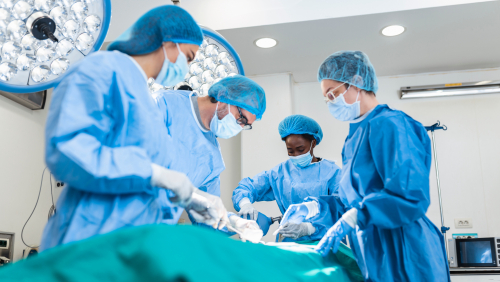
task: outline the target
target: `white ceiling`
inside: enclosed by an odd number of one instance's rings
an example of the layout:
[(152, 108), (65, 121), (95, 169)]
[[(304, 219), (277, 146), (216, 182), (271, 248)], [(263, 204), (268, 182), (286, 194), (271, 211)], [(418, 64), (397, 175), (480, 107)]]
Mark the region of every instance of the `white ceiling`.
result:
[[(348, 0), (223, 0), (181, 0), (181, 6), (192, 14), (198, 23), (216, 30), (230, 29), (248, 27), (325, 19), (391, 12), (425, 8), (491, 1), (493, 0)], [(171, 0), (112, 0), (112, 12), (113, 16), (111, 26), (106, 41), (114, 40), (143, 14), (153, 8), (161, 5), (172, 4)]]
[[(219, 31), (233, 46), (241, 57), (246, 75), (253, 75), (292, 72), (296, 82), (307, 82), (316, 81), (317, 70), (322, 61), (331, 53), (341, 50), (360, 50), (366, 52), (375, 66), (378, 75), (382, 76), (496, 67), (500, 67), (500, 1), (413, 10), (340, 18), (244, 28)], [(392, 24), (400, 24), (407, 28), (407, 32), (395, 37), (385, 37), (380, 34), (381, 28)], [(255, 46), (253, 41), (261, 37), (271, 37), (277, 39), (279, 43), (275, 48), (262, 49)]]
[[(496, 67), (500, 66), (500, 1), (462, 0), (261, 0), (181, 0), (181, 6), (190, 12), (199, 23), (218, 31), (230, 42), (240, 55), (247, 75), (255, 75), (288, 72), (292, 72), (296, 82), (306, 82), (315, 81), (318, 65), (330, 54), (339, 50), (361, 50), (367, 53), (375, 66), (379, 76)], [(112, 21), (106, 41), (112, 41), (131, 25), (143, 14), (156, 6), (170, 4), (171, 0), (112, 0)], [(385, 37), (379, 33), (382, 28), (394, 24), (400, 24), (408, 29), (402, 36)], [(258, 49), (253, 42), (260, 37), (272, 37), (280, 42), (274, 49)]]

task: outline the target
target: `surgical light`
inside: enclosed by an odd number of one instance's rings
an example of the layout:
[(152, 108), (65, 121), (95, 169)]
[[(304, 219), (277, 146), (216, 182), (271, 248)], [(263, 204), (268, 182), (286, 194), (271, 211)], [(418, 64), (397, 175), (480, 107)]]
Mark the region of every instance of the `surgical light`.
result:
[(256, 46), (260, 47), (261, 48), (271, 48), (277, 45), (277, 41), (275, 39), (269, 38), (261, 38), (255, 41)]
[(186, 75), (185, 80), (174, 87), (165, 87), (154, 82), (154, 79), (150, 78), (148, 82), (151, 94), (160, 90), (173, 89), (177, 89), (182, 86), (188, 85), (200, 96), (204, 96), (208, 95), (208, 91), (213, 84), (228, 76), (233, 76), (239, 74), (244, 75), (243, 67), (240, 58), (231, 45), (218, 33), (206, 27), (202, 27), (204, 38), (203, 42), (196, 54), (194, 59), (189, 66), (189, 73)]
[(111, 12), (111, 0), (0, 0), (0, 91), (19, 93), (35, 92), (51, 88), (63, 78), (65, 73), (77, 62), (93, 52), (99, 50), (103, 42), (109, 27)]
[(384, 36), (386, 36), (390, 37), (399, 35), (405, 32), (405, 27), (398, 25), (390, 25), (392, 26), (388, 26), (382, 29), (382, 31), (381, 31)]

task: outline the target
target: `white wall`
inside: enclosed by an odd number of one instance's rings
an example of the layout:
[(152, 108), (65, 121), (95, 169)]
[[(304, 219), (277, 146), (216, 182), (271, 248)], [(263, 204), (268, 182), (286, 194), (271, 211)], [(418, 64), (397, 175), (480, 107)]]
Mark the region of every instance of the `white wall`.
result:
[[(35, 204), (39, 190), (42, 172), (45, 168), (44, 155), (44, 133), (46, 116), (50, 100), (51, 92), (50, 90), (44, 110), (33, 111), (0, 95), (0, 130), (1, 134), (0, 143), (0, 190), (2, 195), (0, 199), (0, 206), (2, 213), (0, 217), (0, 231), (15, 232), (14, 259), (20, 259), (25, 246), (21, 239), (21, 231)], [(37, 208), (25, 228), (24, 237), (26, 243), (30, 245), (39, 245), (42, 232), (48, 217), (48, 212), (52, 204), (51, 200), (49, 178), (50, 173), (47, 168), (44, 179), (41, 193)], [(54, 202), (62, 189), (56, 187), (54, 182)]]
[[(480, 236), (500, 236), (500, 221), (496, 218), (500, 211), (498, 203), (500, 196), (500, 142), (500, 115), (500, 94), (471, 96), (404, 100), (399, 99), (399, 89), (403, 86), (411, 86), (491, 80), (498, 80), (500, 76), (500, 69), (475, 70), (446, 73), (421, 74), (396, 77), (379, 77), (380, 87), (377, 97), (380, 102), (405, 112), (425, 125), (431, 125), (438, 120), (449, 127), (448, 131), (436, 131), (436, 139), (443, 201), (445, 224), (452, 229), (450, 233), (476, 233)], [(294, 113), (310, 116), (319, 122), (324, 132), (324, 140), (315, 150), (320, 156), (336, 160), (341, 166), (341, 152), (343, 143), (348, 131), (348, 124), (336, 121), (329, 113), (321, 95), (319, 82), (295, 84), (294, 89)], [(437, 226), (441, 227), (434, 166), (433, 164), (430, 178), (431, 190), (431, 205), (428, 210), (427, 215)], [(454, 218), (471, 217), (474, 225), (472, 229), (454, 229)]]

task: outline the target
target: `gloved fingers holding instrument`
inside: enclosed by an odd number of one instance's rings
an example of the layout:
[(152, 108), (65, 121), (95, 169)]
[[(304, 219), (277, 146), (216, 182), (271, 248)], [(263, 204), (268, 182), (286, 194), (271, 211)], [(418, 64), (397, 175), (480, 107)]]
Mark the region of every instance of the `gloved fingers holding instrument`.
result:
[(202, 191), (198, 189), (195, 189), (191, 201), (186, 207), (187, 212), (189, 212), (196, 222), (205, 224), (210, 225), (215, 229), (221, 230), (227, 225), (229, 221), (226, 208), (224, 206), (221, 199), (218, 197)]
[(248, 198), (244, 198), (239, 202), (240, 210), (237, 214), (244, 219), (252, 220), (256, 221), (258, 217), (259, 212), (254, 208), (252, 204)]
[[(296, 224), (304, 223), (304, 221), (309, 219), (315, 216), (319, 213), (319, 209), (318, 202), (314, 200), (298, 204), (294, 204), (290, 205), (283, 216), (279, 228), (272, 234), (275, 235), (282, 232), (280, 231), (284, 228), (285, 224)], [(315, 229), (312, 225), (307, 227), (308, 232), (313, 231), (312, 235), (315, 231)], [(290, 231), (291, 226), (289, 225), (288, 232), (292, 232)], [(306, 232), (303, 228), (302, 232)], [(304, 225), (302, 228), (306, 227)], [(293, 231), (294, 232), (298, 231)]]
[(187, 176), (183, 173), (168, 169), (156, 164), (151, 165), (152, 168), (151, 185), (155, 187), (158, 187), (170, 190), (177, 196), (170, 198), (171, 202), (180, 206), (184, 207), (188, 205), (191, 200), (192, 194), (196, 189)]
[(233, 213), (229, 213), (229, 219), (228, 230), (239, 234), (241, 240), (244, 242), (248, 240), (254, 243), (259, 243), (263, 236), (263, 232), (259, 226), (256, 221), (244, 219)]
[(245, 219), (233, 214), (232, 213), (229, 217), (229, 225), (234, 228), (238, 230), (252, 229), (253, 230), (260, 230), (260, 228), (256, 221), (252, 220), (249, 220)]
[(280, 228), (279, 233), (284, 237), (286, 237), (291, 238), (295, 240), (301, 237), (313, 235), (316, 231), (316, 228), (309, 222), (296, 223), (288, 222), (287, 222)]
[(357, 224), (357, 209), (353, 208), (346, 212), (328, 231), (316, 247), (315, 250), (325, 257), (332, 248), (335, 254), (337, 252), (341, 241), (345, 236), (350, 234), (354, 229)]

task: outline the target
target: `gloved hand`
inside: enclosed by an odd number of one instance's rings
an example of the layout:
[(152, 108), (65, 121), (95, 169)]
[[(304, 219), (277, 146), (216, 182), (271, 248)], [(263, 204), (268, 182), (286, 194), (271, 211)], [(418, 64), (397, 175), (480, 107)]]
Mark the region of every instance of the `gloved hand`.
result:
[(258, 213), (259, 213), (253, 206), (248, 199), (249, 198), (244, 198), (239, 202), (240, 210), (238, 213), (239, 216), (245, 219), (253, 220), (256, 221), (258, 217)]
[(279, 232), (283, 237), (288, 237), (294, 239), (294, 240), (304, 236), (309, 236), (313, 234), (317, 231), (316, 230), (314, 226), (310, 223), (309, 222), (305, 223), (298, 223), (298, 224), (290, 222), (286, 222), (282, 227)]
[(317, 201), (308, 201), (310, 202), (305, 202), (298, 204), (293, 204), (289, 206), (282, 218), (282, 223), (290, 222), (299, 223), (304, 221), (315, 216), (319, 213), (319, 207)]
[(242, 231), (245, 229), (260, 230), (260, 228), (256, 221), (244, 219), (239, 217), (240, 216), (233, 215), (229, 217), (229, 225), (238, 231)]
[(341, 240), (354, 229), (346, 222), (343, 217), (336, 222), (334, 226), (329, 229), (325, 235), (318, 244), (315, 249), (318, 252), (324, 257), (328, 254), (330, 250), (333, 246), (333, 251), (335, 254), (338, 250)]
[(158, 187), (170, 190), (175, 193), (176, 196), (170, 199), (171, 202), (179, 205), (183, 207), (187, 206), (191, 200), (192, 193), (196, 189), (187, 176), (183, 173), (171, 170), (155, 164), (150, 165), (152, 166), (151, 186)]
[(221, 230), (226, 226), (229, 221), (227, 214), (227, 211), (223, 204), (221, 199), (218, 197), (202, 191), (196, 188), (193, 194), (191, 202), (186, 206), (186, 211), (189, 212), (196, 222), (211, 225), (213, 228)]
[(248, 240), (254, 243), (259, 243), (263, 236), (263, 232), (255, 221), (241, 218), (238, 216), (233, 214), (229, 216), (229, 231), (235, 231), (239, 234), (242, 241), (244, 242)]

